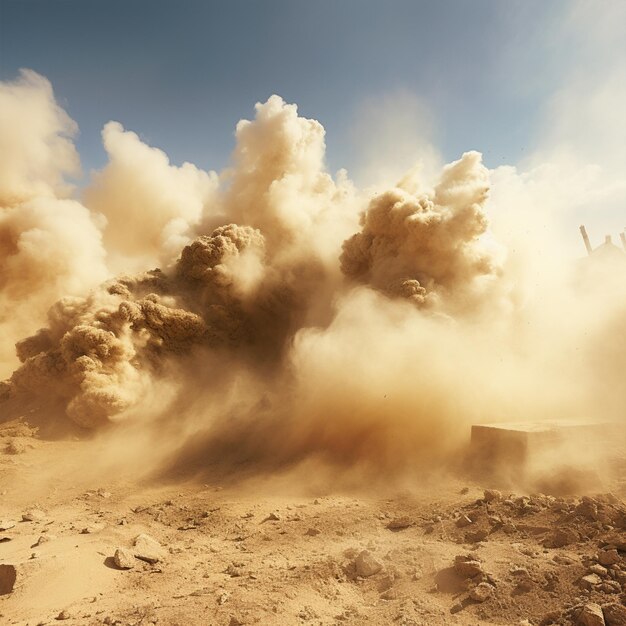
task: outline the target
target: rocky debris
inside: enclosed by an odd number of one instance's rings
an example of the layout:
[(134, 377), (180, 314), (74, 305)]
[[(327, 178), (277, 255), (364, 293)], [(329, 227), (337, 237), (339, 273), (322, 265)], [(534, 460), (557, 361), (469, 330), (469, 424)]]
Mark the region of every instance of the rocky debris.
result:
[(603, 567), (604, 566), (597, 564), (593, 564), (589, 569), (589, 573), (594, 574), (596, 574), (601, 577), (605, 577), (609, 574), (607, 568)]
[(11, 455), (17, 455), (26, 452), (29, 446), (23, 441), (15, 438), (10, 440), (5, 447), (5, 453)]
[(243, 575), (242, 563), (231, 563), (223, 572), (228, 575), (232, 578), (239, 577)]
[(92, 523), (94, 524), (90, 524), (85, 527), (81, 529), (80, 533), (83, 534), (91, 534), (96, 533), (104, 529), (105, 528), (105, 524), (101, 523)]
[(487, 582), (481, 582), (475, 587), (470, 591), (469, 596), (471, 600), (481, 603), (484, 602), (493, 596), (495, 591), (495, 587)]
[(319, 529), (315, 528), (310, 528), (306, 531), (305, 535), (310, 536), (316, 536), (320, 534), (321, 532)]
[(15, 527), (16, 523), (14, 521), (8, 520), (0, 520), (0, 532), (10, 530), (10, 529)]
[(152, 564), (154, 564), (165, 558), (165, 551), (159, 542), (148, 534), (139, 534), (134, 541), (134, 553), (137, 558)]
[(38, 509), (30, 509), (22, 515), (22, 520), (26, 522), (40, 521), (45, 519), (46, 515), (42, 510)]
[(615, 549), (619, 552), (626, 552), (626, 533), (621, 534), (617, 533), (611, 533), (602, 540), (600, 545), (604, 547), (604, 550)]
[(574, 530), (567, 528), (558, 529), (550, 533), (545, 539), (542, 545), (547, 548), (560, 548), (578, 541), (579, 537), (577, 533)]
[(489, 502), (498, 501), (502, 499), (502, 494), (500, 491), (492, 489), (488, 489), (484, 491), (483, 498), (484, 502)]
[(533, 589), (535, 582), (526, 568), (522, 567), (513, 567), (510, 572), (514, 578), (515, 585), (514, 590), (515, 593), (527, 593)]
[(578, 618), (578, 623), (584, 626), (605, 626), (605, 621), (602, 608), (597, 603), (589, 603), (584, 606), (581, 611)]
[(480, 559), (475, 554), (471, 554), (467, 555), (456, 555), (454, 562), (454, 570), (461, 578), (474, 578), (474, 577), (484, 573)]
[(552, 560), (556, 563), (560, 565), (564, 565), (566, 566), (573, 565), (576, 561), (572, 558), (566, 555), (556, 554), (553, 558)]
[(49, 542), (55, 539), (56, 539), (56, 535), (47, 534), (43, 534), (41, 535), (40, 535), (37, 541), (32, 545), (31, 544), (31, 548), (38, 547), (45, 543)]
[(626, 606), (616, 603), (612, 603), (603, 606), (603, 613), (606, 625), (609, 626), (626, 626)]
[(279, 514), (272, 512), (267, 517), (262, 520), (262, 523), (269, 521), (280, 521), (281, 518)]
[(589, 590), (593, 590), (596, 586), (602, 584), (602, 579), (597, 574), (593, 573), (582, 577), (580, 583), (582, 587)]
[(119, 546), (115, 551), (113, 559), (115, 565), (120, 569), (130, 569), (134, 568), (135, 562), (133, 553), (126, 549)]
[(10, 564), (0, 564), (0, 596), (10, 594), (13, 590), (17, 577), (17, 570), (15, 566)]
[(386, 526), (387, 529), (394, 531), (402, 530), (408, 528), (413, 525), (413, 521), (407, 516), (401, 516), (403, 517), (398, 517), (391, 520)]
[(617, 549), (610, 549), (608, 550), (601, 550), (598, 554), (598, 563), (603, 566), (609, 566), (614, 565), (620, 562), (620, 557), (618, 553)]
[(61, 621), (68, 620), (72, 617), (68, 610), (62, 610), (57, 616), (55, 619)]
[(483, 541), (489, 536), (489, 531), (485, 529), (481, 529), (474, 531), (470, 531), (465, 534), (465, 543), (478, 543)]
[(378, 560), (368, 550), (364, 550), (359, 553), (354, 562), (356, 575), (365, 578), (375, 575), (383, 569), (383, 564)]
[(469, 516), (465, 515), (461, 515), (456, 521), (456, 526), (460, 528), (465, 527), (472, 524), (473, 522), (471, 518)]

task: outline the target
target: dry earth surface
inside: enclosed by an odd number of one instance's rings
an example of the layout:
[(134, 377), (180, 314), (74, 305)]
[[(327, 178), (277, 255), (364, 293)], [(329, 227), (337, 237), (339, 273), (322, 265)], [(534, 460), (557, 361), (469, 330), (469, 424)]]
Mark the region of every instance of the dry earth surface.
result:
[(570, 624), (626, 626), (626, 484), (615, 481), (610, 492), (565, 497), (512, 493), (459, 475), (435, 478), (409, 491), (297, 492), (269, 479), (251, 486), (184, 481), (161, 483), (116, 477), (89, 485), (72, 462), (85, 444), (78, 440), (45, 440), (23, 422), (16, 420), (0, 425), (0, 624), (173, 625), (332, 625), (395, 624), (399, 626), (450, 624)]

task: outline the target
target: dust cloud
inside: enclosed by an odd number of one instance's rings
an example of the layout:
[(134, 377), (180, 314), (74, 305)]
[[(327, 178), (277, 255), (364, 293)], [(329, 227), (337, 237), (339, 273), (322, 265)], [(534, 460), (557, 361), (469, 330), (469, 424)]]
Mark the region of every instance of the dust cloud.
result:
[(262, 471), (318, 460), (347, 472), (386, 476), (455, 462), (473, 423), (568, 418), (623, 422), (626, 408), (623, 374), (626, 367), (626, 295), (623, 252), (569, 262), (557, 239), (543, 235), (541, 255), (535, 254), (531, 211), (510, 209), (526, 197), (549, 215), (553, 198), (505, 168), (492, 173), (475, 150), (444, 166), (433, 180), (421, 180), (414, 168), (391, 186), (358, 190), (343, 170), (332, 176), (325, 168), (324, 128), (275, 95), (256, 107), (256, 118), (238, 123), (231, 167), (220, 173), (203, 171), (191, 164), (172, 166), (166, 155), (114, 121), (105, 126), (102, 137), (110, 162), (94, 175), (78, 201), (66, 177), (78, 174), (79, 162), (71, 140), (76, 127), (55, 101), (50, 83), (31, 71), (0, 87), (0, 288), (1, 362), (7, 378), (0, 388), (5, 406), (31, 406), (51, 422), (57, 410), (81, 428), (91, 429), (104, 455), (134, 459), (137, 468), (167, 467), (179, 471)]

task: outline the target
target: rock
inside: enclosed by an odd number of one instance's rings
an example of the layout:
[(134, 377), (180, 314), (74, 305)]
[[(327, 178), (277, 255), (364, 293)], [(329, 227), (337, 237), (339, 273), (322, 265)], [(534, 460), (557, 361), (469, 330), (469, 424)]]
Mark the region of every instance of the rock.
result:
[(486, 502), (498, 501), (502, 499), (502, 494), (500, 491), (493, 489), (488, 489), (484, 491), (483, 498)]
[(472, 555), (459, 555), (455, 557), (454, 565), (454, 569), (457, 574), (463, 578), (472, 578), (483, 573), (482, 565), (478, 559)]
[(319, 529), (315, 528), (309, 528), (306, 532), (305, 534), (308, 536), (315, 536), (319, 535), (321, 531)]
[(145, 534), (141, 534), (136, 537), (134, 544), (134, 553), (137, 558), (152, 564), (156, 563), (165, 557), (165, 552), (160, 543), (149, 535)]
[(10, 594), (13, 590), (17, 577), (17, 571), (15, 565), (5, 564), (0, 564), (0, 596)]
[(38, 521), (45, 519), (45, 513), (39, 509), (31, 509), (22, 515), (22, 520), (27, 522)]
[(543, 542), (543, 546), (547, 548), (559, 548), (575, 542), (579, 540), (579, 537), (577, 533), (570, 529), (567, 528), (563, 529), (558, 529), (550, 533)]
[(602, 566), (608, 566), (616, 564), (620, 562), (620, 557), (616, 549), (611, 549), (607, 550), (601, 550), (598, 554), (598, 561)]
[(243, 572), (243, 570), (239, 566), (234, 563), (231, 563), (226, 569), (224, 572), (225, 573), (234, 578), (234, 577), (238, 577), (242, 576)]
[(263, 522), (268, 521), (278, 521), (281, 519), (279, 514), (272, 512), (263, 520)]
[(60, 621), (65, 620), (71, 619), (71, 614), (66, 610), (64, 610), (59, 613), (55, 619)]
[(609, 574), (607, 568), (603, 567), (604, 566), (598, 564), (594, 564), (589, 568), (589, 572), (593, 574), (596, 574), (601, 577), (605, 577)]
[(57, 538), (56, 537), (55, 535), (51, 535), (47, 534), (45, 535), (40, 535), (37, 541), (31, 547), (31, 548), (38, 547), (45, 543), (49, 542)]
[(606, 625), (609, 626), (626, 626), (626, 607), (620, 604), (612, 603), (603, 606), (603, 613)]
[(596, 574), (590, 574), (585, 576), (581, 579), (580, 583), (583, 588), (591, 590), (596, 586), (602, 583), (602, 579)]
[(11, 455), (15, 455), (24, 453), (28, 447), (26, 443), (18, 439), (11, 439), (7, 444), (5, 448), (5, 453)]
[(413, 525), (412, 520), (406, 516), (394, 518), (387, 524), (386, 528), (390, 530), (402, 530), (407, 528)]
[(578, 617), (578, 623), (584, 626), (605, 626), (605, 621), (602, 608), (597, 603), (589, 603), (584, 606)]
[(473, 523), (471, 519), (466, 515), (462, 515), (456, 520), (455, 524), (456, 522), (457, 527), (464, 527), (469, 525)]
[(621, 532), (614, 530), (604, 537), (604, 539), (600, 541), (599, 545), (606, 549), (617, 549), (619, 553), (626, 551), (626, 532)]
[(8, 520), (0, 520), (0, 531), (5, 531), (15, 527), (16, 523), (14, 521)]
[(363, 550), (355, 559), (355, 568), (357, 576), (364, 577), (369, 577), (374, 575), (382, 570), (383, 564), (379, 561), (367, 550)]
[(614, 581), (608, 580), (597, 586), (595, 589), (603, 592), (611, 594), (616, 594), (621, 592), (621, 586), (618, 582)]
[(470, 591), (469, 597), (476, 602), (483, 602), (487, 600), (493, 596), (495, 589), (490, 583), (482, 582), (479, 584)]
[(576, 562), (575, 559), (565, 555), (556, 554), (553, 558), (552, 560), (556, 563), (560, 565), (572, 565)]
[(121, 547), (116, 549), (113, 559), (116, 566), (121, 569), (130, 569), (134, 568), (135, 563), (135, 559), (133, 553), (126, 549)]
[(479, 529), (481, 530), (467, 532), (465, 535), (465, 541), (468, 543), (477, 543), (483, 541), (488, 537), (489, 533), (486, 529)]
[(104, 529), (105, 525), (101, 523), (93, 523), (81, 529), (80, 533), (83, 534), (91, 534), (96, 533)]

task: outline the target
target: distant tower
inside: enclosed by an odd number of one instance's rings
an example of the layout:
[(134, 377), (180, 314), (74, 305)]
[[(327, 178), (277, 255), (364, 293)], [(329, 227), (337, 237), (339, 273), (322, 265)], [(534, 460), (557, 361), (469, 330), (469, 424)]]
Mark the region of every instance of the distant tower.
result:
[(591, 255), (592, 251), (593, 251), (590, 243), (588, 235), (586, 229), (584, 225), (580, 225), (580, 230), (585, 246), (588, 255)]

